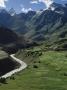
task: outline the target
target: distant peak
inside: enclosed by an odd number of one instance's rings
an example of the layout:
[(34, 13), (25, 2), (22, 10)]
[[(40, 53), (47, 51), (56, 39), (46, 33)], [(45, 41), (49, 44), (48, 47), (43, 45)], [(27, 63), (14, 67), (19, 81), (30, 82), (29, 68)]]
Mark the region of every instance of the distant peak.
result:
[(0, 9), (0, 13), (5, 13), (8, 12), (4, 9)]
[(9, 14), (12, 16), (14, 16), (16, 13), (14, 9), (12, 8), (9, 10)]
[(53, 2), (48, 9), (55, 10), (57, 8), (64, 8), (66, 6), (62, 4), (60, 4)]

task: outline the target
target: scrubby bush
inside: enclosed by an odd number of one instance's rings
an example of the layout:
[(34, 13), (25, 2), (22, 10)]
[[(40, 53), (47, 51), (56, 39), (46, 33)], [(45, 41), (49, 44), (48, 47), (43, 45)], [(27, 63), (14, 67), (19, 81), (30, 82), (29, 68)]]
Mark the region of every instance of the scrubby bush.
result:
[(15, 77), (13, 76), (11, 76), (10, 79), (15, 80)]
[(6, 83), (6, 78), (0, 78), (0, 83), (6, 84), (7, 82)]
[(36, 61), (33, 62), (36, 63)]
[(41, 63), (41, 61), (38, 62)]
[(67, 57), (67, 55), (64, 56)]
[(65, 71), (64, 76), (67, 76), (67, 72), (66, 73)]
[(37, 65), (33, 65), (34, 68), (38, 68), (38, 66)]

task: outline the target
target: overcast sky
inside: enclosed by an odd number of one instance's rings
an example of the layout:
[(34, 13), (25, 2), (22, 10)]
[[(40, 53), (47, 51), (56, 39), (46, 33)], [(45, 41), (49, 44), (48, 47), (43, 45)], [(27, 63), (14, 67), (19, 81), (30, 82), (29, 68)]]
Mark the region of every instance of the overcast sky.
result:
[[(43, 9), (49, 6), (50, 3), (51, 5), (51, 1), (52, 2), (54, 1), (51, 0), (0, 0), (0, 8), (5, 8), (9, 10), (10, 8), (14, 8), (17, 12), (25, 11), (26, 12), (29, 10), (38, 10)], [(55, 1), (54, 2), (61, 3), (67, 3), (67, 0), (53, 0)], [(45, 4), (46, 2), (46, 6)]]

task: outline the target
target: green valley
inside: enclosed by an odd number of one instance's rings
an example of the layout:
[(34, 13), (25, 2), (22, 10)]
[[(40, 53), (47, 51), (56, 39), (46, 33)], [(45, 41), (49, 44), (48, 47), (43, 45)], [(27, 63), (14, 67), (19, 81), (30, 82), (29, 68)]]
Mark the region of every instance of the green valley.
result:
[(54, 51), (45, 51), (42, 49), (35, 47), (37, 48), (25, 49), (27, 50), (22, 50), (16, 53), (16, 57), (22, 59), (20, 60), (24, 60), (28, 65), (27, 69), (15, 75), (14, 74), (15, 80), (10, 80), (10, 78), (7, 79), (7, 83), (6, 85), (2, 84), (0, 84), (0, 89), (2, 90), (6, 89), (7, 90), (67, 90), (67, 51), (58, 51), (60, 52)]

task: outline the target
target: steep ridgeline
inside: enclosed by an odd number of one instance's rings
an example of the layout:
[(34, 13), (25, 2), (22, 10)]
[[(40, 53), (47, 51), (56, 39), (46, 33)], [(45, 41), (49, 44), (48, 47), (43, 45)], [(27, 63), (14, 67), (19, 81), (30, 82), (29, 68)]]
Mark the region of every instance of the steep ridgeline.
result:
[(20, 33), (23, 34), (28, 33), (26, 32), (30, 29), (26, 26), (26, 22), (29, 22), (31, 19), (36, 13), (35, 11), (29, 11), (28, 13), (24, 13), (16, 14), (14, 10), (12, 9), (11, 8), (9, 12), (3, 9), (1, 10), (0, 11), (0, 26), (2, 27), (6, 27), (12, 30), (16, 30), (15, 31)]
[(60, 43), (66, 50), (67, 46), (67, 3), (66, 5), (56, 4), (58, 3), (53, 3), (47, 10), (33, 11), (29, 11), (28, 13), (24, 13), (16, 14), (13, 9), (12, 12), (11, 10), (12, 14), (11, 13), (4, 10), (1, 10), (0, 13), (0, 25), (3, 26), (7, 27), (11, 29), (20, 34), (25, 36), (25, 38), (30, 39), (33, 41), (39, 42), (43, 42), (44, 41), (48, 43), (51, 42), (49, 43), (54, 44), (56, 45), (57, 43), (59, 48)]
[(55, 36), (54, 37), (58, 35), (59, 36), (62, 38), (66, 36), (61, 34), (64, 33), (65, 34), (67, 34), (63, 32), (67, 32), (67, 25), (66, 27), (67, 21), (67, 7), (62, 5), (53, 3), (52, 6), (53, 8), (53, 4), (54, 6), (55, 4), (54, 9), (53, 11), (51, 7), (47, 10), (41, 11), (36, 14), (31, 20), (28, 26), (30, 27), (30, 29), (28, 33), (30, 35), (26, 35), (33, 38), (31, 39), (37, 40), (41, 41), (39, 40), (45, 40), (49, 38), (50, 40), (51, 38), (54, 39), (54, 38), (51, 37)]

